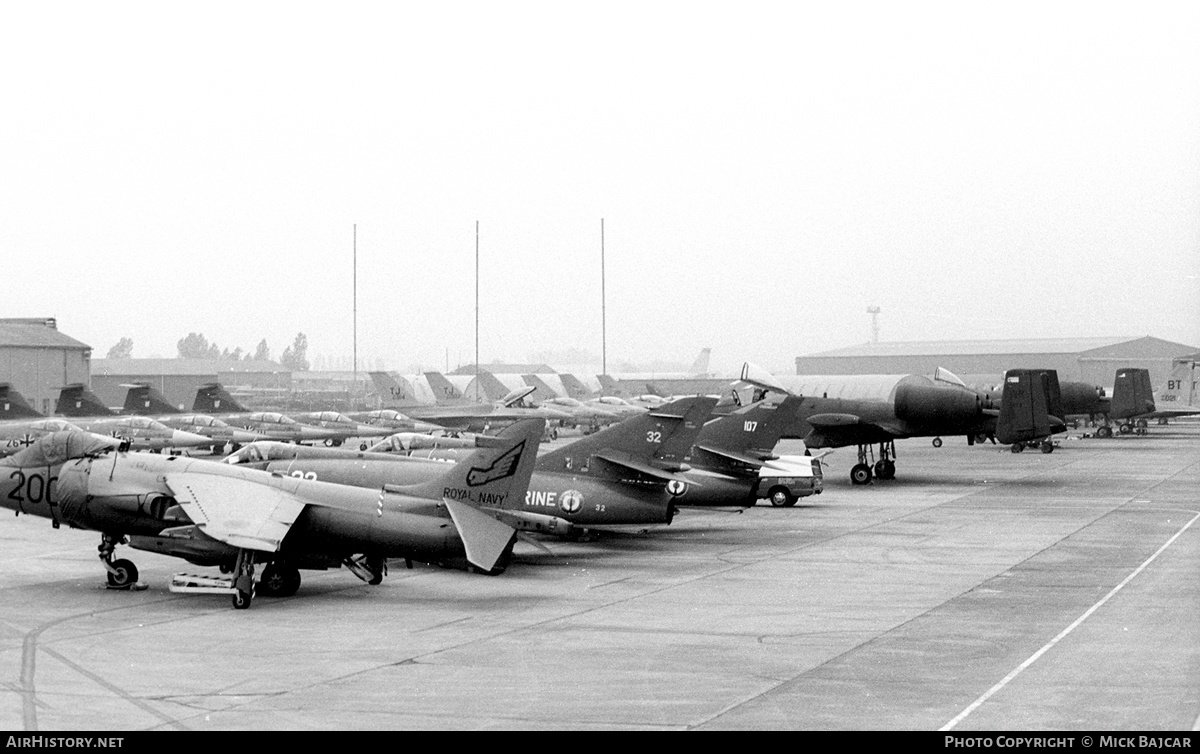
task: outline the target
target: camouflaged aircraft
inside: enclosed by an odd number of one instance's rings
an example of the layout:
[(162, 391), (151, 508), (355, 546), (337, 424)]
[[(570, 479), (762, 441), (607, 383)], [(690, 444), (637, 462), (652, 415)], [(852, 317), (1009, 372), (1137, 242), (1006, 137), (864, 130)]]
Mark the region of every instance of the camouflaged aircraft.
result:
[[(0, 505), (22, 513), (49, 518), (56, 529), (62, 525), (101, 532), (100, 554), (111, 589), (128, 589), (137, 585), (138, 570), (131, 561), (113, 558), (116, 546), (127, 541), (134, 548), (182, 558), (196, 565), (220, 567), (229, 577), (178, 574), (171, 581), (172, 592), (231, 595), (234, 608), (249, 608), (256, 591), (272, 596), (294, 595), (300, 585), (299, 569), (327, 569), (343, 565), (369, 584), (381, 583), (389, 558), (464, 565), (491, 574), (505, 570), (518, 532), (492, 512), (525, 495), (544, 422), (533, 420), (516, 424), (459, 464), (443, 464), (433, 477), (412, 486), (351, 487), (206, 460), (113, 450), (114, 440), (74, 431), (53, 433), (0, 462)], [(261, 579), (255, 582), (255, 566), (266, 563)]]
[(551, 423), (570, 417), (565, 413), (543, 408), (512, 405), (503, 401), (482, 402), (471, 399), (442, 375), (435, 372), (425, 373), (424, 378), (432, 391), (428, 394), (419, 393), (410, 381), (396, 374), (388, 372), (369, 372), (385, 408), (400, 410), (413, 419), (434, 423), (446, 429), (463, 432), (487, 432), (524, 419), (539, 418)]

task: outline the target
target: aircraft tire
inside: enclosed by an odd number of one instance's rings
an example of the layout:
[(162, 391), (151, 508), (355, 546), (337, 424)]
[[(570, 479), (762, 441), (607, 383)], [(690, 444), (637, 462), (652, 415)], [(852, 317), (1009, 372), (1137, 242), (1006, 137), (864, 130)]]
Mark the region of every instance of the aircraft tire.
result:
[(1148, 423), (1146, 419), (1138, 419), (1136, 422), (1136, 428), (1144, 429), (1148, 427)]
[(942, 447), (943, 443), (942, 439), (939, 437), (935, 437), (932, 441), (933, 447), (938, 448)]
[(1052, 442), (1048, 441), (1043, 441), (1039, 446), (1039, 448), (1043, 454), (1049, 454), (1053, 452), (1054, 446)]
[(1107, 426), (1102, 426), (1097, 429), (1096, 436), (1103, 438), (1111, 438), (1113, 433), (1111, 427)]
[(1134, 428), (1131, 424), (1125, 423), (1120, 425), (1118, 429), (1119, 433), (1123, 435), (1130, 434)]
[(876, 476), (881, 479), (888, 480), (894, 479), (895, 477), (896, 466), (894, 461), (888, 460), (883, 460), (878, 462), (879, 468), (876, 469)]
[(1019, 442), (1013, 443), (1010, 449), (1012, 453), (1019, 453), (1023, 452), (1024, 448), (1024, 444)]
[(864, 463), (856, 464), (851, 470), (850, 475), (852, 484), (860, 486), (870, 483), (872, 476), (871, 467)]
[(301, 582), (301, 577), (299, 571), (289, 563), (277, 562), (272, 562), (264, 569), (257, 588), (264, 595), (270, 597), (288, 597), (294, 595), (299, 589)]
[(252, 603), (253, 597), (252, 592), (239, 589), (233, 594), (232, 601), (233, 607), (236, 609), (248, 609)]
[(795, 505), (796, 499), (789, 493), (787, 489), (781, 486), (774, 486), (768, 493), (768, 499), (773, 507), (790, 507)]
[(109, 588), (116, 589), (127, 589), (133, 586), (138, 580), (138, 570), (133, 562), (125, 559), (118, 559), (110, 564), (116, 573), (110, 571), (107, 575), (107, 583)]

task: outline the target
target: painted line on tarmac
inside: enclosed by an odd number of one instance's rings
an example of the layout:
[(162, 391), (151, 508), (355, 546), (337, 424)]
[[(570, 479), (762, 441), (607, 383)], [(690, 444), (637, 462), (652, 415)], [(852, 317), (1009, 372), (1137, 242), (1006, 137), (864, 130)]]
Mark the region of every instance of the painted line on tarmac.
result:
[[(1199, 512), (1161, 546), (1161, 547), (1106, 595), (1055, 637), (940, 729), (939, 731), (949, 731), (988, 700), (1064, 638), (1107, 602), (1163, 552), (1200, 517)], [(1193, 729), (1200, 725), (1200, 718)]]

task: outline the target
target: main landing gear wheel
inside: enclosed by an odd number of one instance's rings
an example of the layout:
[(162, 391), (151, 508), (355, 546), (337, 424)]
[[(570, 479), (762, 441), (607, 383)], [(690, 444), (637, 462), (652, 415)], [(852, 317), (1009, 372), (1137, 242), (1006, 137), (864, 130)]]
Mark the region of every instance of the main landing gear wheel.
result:
[(1105, 425), (1097, 428), (1096, 432), (1096, 436), (1102, 438), (1111, 438), (1113, 433), (1111, 427)]
[(850, 474), (851, 481), (855, 485), (866, 485), (871, 481), (872, 477), (871, 467), (864, 463), (859, 463), (852, 468)]
[(232, 598), (232, 603), (235, 609), (246, 609), (250, 607), (254, 594), (254, 551), (239, 548), (237, 560), (234, 570), (233, 584), (236, 590)]
[(301, 577), (298, 569), (288, 563), (275, 561), (269, 564), (264, 569), (257, 586), (258, 590), (267, 597), (288, 597), (294, 595), (299, 589), (301, 582)]
[(874, 466), (874, 474), (878, 479), (885, 480), (889, 480), (895, 478), (895, 471), (896, 467), (894, 462), (888, 459), (884, 459), (876, 462)]
[(1022, 453), (1025, 447), (1023, 443), (1017, 442), (1018, 443), (1013, 443), (1010, 449), (1012, 453)]
[(139, 573), (134, 563), (125, 559), (118, 559), (107, 565), (111, 568), (107, 575), (107, 584), (110, 589), (128, 589), (137, 583)]
[(1133, 430), (1133, 425), (1128, 423), (1124, 423), (1119, 426), (1118, 430), (1120, 434), (1124, 435), (1131, 434)]
[(768, 499), (773, 507), (791, 507), (795, 505), (796, 499), (789, 493), (787, 489), (781, 486), (776, 486), (771, 489), (768, 494)]
[(939, 437), (935, 437), (932, 441), (932, 445), (934, 448), (938, 448), (942, 447), (943, 443), (942, 439)]
[(1040, 443), (1039, 448), (1043, 454), (1048, 454), (1053, 452), (1054, 446), (1052, 442), (1047, 440)]

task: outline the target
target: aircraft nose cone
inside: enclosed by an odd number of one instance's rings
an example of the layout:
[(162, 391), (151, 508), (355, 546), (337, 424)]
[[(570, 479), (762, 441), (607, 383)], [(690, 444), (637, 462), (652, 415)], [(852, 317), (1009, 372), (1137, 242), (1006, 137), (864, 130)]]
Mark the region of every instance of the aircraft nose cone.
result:
[(197, 447), (207, 445), (211, 445), (213, 442), (212, 438), (197, 434), (180, 430), (172, 430), (171, 443), (171, 447)]

